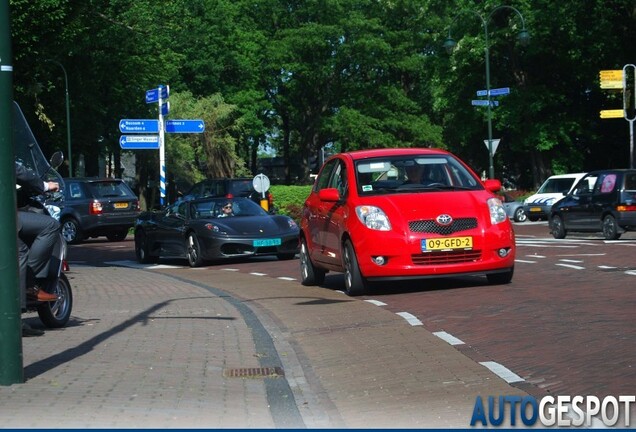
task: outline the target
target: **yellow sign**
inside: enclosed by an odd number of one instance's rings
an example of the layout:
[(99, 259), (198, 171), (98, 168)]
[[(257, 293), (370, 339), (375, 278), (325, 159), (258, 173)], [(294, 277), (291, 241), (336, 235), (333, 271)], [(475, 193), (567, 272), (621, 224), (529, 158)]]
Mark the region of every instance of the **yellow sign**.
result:
[(600, 80), (603, 81), (622, 81), (623, 79), (623, 70), (603, 70), (601, 71), (600, 72)]
[(600, 117), (601, 119), (610, 118), (622, 118), (624, 117), (624, 113), (623, 109), (616, 109), (612, 110), (601, 110), (600, 113)]
[(623, 89), (623, 81), (605, 80), (601, 80), (600, 84), (600, 88), (603, 89)]

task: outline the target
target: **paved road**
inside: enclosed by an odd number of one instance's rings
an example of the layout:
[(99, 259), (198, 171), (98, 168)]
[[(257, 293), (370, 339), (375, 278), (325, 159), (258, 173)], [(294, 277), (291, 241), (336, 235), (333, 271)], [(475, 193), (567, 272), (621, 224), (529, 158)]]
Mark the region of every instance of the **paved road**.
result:
[[(609, 242), (597, 235), (577, 234), (562, 240), (555, 240), (548, 234), (546, 222), (516, 224), (518, 250), (515, 276), (511, 284), (503, 286), (488, 286), (484, 278), (442, 279), (424, 282), (391, 284), (377, 288), (363, 299), (381, 303), (383, 308), (396, 313), (403, 313), (422, 323), (426, 329), (454, 343), (454, 347), (476, 362), (495, 362), (506, 367), (522, 380), (514, 385), (539, 397), (545, 393), (611, 395), (632, 394), (636, 384), (636, 297), (633, 290), (636, 285), (636, 234), (628, 233), (621, 240)], [(298, 280), (298, 261), (278, 261), (274, 259), (264, 258), (213, 265), (214, 269), (228, 269), (260, 277)], [(96, 240), (80, 247), (97, 247), (103, 250), (103, 260), (132, 260), (132, 242), (110, 243)], [(324, 288), (335, 290), (342, 289), (342, 275), (327, 275)], [(187, 263), (176, 260), (161, 263), (183, 267)]]

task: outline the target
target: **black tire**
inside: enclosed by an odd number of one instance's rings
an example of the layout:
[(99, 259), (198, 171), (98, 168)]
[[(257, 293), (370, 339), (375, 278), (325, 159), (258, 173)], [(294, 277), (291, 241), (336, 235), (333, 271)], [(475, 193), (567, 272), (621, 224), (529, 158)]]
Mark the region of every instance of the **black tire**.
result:
[(550, 221), (550, 229), (552, 234), (555, 239), (564, 239), (567, 234), (562, 218), (558, 215), (553, 215)]
[(315, 267), (311, 261), (307, 245), (306, 240), (302, 237), (300, 248), (300, 254), (301, 284), (305, 286), (321, 285), (324, 282), (326, 271)]
[(59, 299), (53, 302), (43, 302), (37, 305), (37, 312), (42, 323), (49, 328), (60, 328), (66, 325), (71, 315), (73, 303), (73, 296), (70, 284), (66, 276), (62, 273), (59, 278), (58, 283), (53, 293), (54, 294), (58, 295)]
[(157, 257), (154, 257), (150, 254), (148, 242), (146, 234), (141, 230), (135, 231), (135, 254), (138, 262), (142, 264), (149, 264), (157, 262)]
[(277, 255), (277, 259), (282, 261), (294, 259), (295, 255), (295, 253), (280, 253), (278, 254)]
[(368, 288), (368, 284), (366, 280), (361, 274), (353, 246), (350, 240), (346, 240), (343, 249), (343, 259), (345, 286), (345, 293), (350, 296), (356, 296), (366, 294)]
[(189, 233), (186, 239), (186, 255), (189, 265), (194, 268), (202, 266), (204, 262), (201, 255), (201, 248), (198, 240), (196, 234), (192, 232), (193, 233)]
[(73, 218), (67, 218), (62, 221), (62, 234), (65, 240), (69, 244), (78, 244), (82, 242), (84, 238), (83, 232), (77, 220)]
[(526, 213), (523, 207), (520, 207), (515, 210), (514, 215), (514, 221), (519, 222), (525, 222), (528, 218)]
[(123, 229), (118, 231), (114, 231), (106, 235), (106, 236), (109, 241), (116, 242), (122, 241), (126, 238), (128, 233), (128, 229)]
[(611, 215), (606, 215), (602, 222), (602, 229), (603, 235), (606, 240), (616, 240), (620, 238), (621, 234), (619, 231), (619, 228), (615, 218)]
[(488, 283), (492, 285), (499, 285), (506, 284), (510, 283), (513, 277), (514, 271), (514, 266), (507, 271), (502, 273), (487, 274)]

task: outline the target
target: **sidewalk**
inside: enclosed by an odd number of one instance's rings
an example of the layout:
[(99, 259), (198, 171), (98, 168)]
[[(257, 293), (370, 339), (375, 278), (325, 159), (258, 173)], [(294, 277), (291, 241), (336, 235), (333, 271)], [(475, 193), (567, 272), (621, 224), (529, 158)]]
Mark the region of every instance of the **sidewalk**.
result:
[[(524, 394), (420, 326), (411, 326), (401, 317), (372, 304), (326, 289), (299, 286), (298, 282), (208, 268), (197, 269), (143, 270), (106, 264), (102, 267), (71, 266), (70, 279), (75, 296), (74, 313), (66, 329), (48, 330), (44, 336), (23, 339), (25, 384), (0, 387), (0, 414), (3, 428), (468, 428), (476, 396)], [(36, 314), (28, 314), (27, 319), (33, 327), (41, 326)]]

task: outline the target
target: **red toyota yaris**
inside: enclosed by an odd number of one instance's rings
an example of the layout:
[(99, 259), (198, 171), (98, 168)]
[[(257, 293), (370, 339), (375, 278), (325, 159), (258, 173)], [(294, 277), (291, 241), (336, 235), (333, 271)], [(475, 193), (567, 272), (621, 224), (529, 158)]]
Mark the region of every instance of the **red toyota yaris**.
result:
[(509, 284), (514, 274), (515, 240), (512, 225), (501, 202), (494, 194), (502, 186), (498, 180), (482, 181), (469, 167), (451, 153), (440, 149), (412, 148), (364, 150), (334, 155), (325, 162), (304, 205), (300, 233), (300, 256), (302, 283), (306, 285), (322, 284), (327, 271), (344, 272), (345, 290), (348, 295), (360, 295), (366, 293), (369, 282), (463, 275), (485, 275), (491, 284)]

